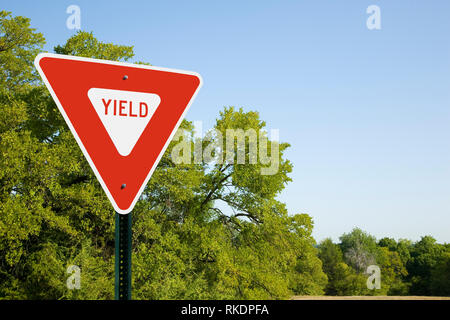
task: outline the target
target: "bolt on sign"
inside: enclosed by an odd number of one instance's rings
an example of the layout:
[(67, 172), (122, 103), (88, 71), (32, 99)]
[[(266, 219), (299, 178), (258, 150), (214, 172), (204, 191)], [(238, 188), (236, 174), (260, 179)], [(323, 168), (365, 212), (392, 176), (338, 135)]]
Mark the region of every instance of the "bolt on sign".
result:
[(121, 214), (127, 214), (132, 210), (199, 90), (202, 84), (201, 76), (197, 73), (156, 67), (80, 57), (46, 53), (41, 53), (35, 59), (35, 65), (83, 153), (116, 211)]

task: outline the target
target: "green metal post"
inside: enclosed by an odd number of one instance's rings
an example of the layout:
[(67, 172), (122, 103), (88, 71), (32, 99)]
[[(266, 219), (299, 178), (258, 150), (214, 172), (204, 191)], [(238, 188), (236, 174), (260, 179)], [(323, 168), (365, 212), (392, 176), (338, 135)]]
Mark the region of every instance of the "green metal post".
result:
[(115, 219), (115, 300), (131, 300), (131, 234), (132, 236), (131, 227), (131, 213), (127, 214), (120, 214), (116, 212)]

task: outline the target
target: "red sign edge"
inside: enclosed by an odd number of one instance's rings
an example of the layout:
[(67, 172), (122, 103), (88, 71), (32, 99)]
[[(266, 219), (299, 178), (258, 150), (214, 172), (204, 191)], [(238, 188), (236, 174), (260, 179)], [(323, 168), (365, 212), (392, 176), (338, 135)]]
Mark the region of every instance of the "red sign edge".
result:
[[(115, 210), (120, 214), (127, 214), (131, 212), (151, 177), (153, 173), (165, 152), (169, 144), (176, 132), (203, 84), (203, 80), (199, 73), (189, 71), (144, 65), (139, 65), (130, 63), (81, 57), (76, 56), (47, 53), (39, 53), (34, 60), (34, 64), (51, 95), (81, 150), (88, 162), (96, 177), (100, 183), (108, 198)], [(152, 167), (134, 198), (132, 202), (128, 208), (124, 209), (119, 208), (89, 155), (66, 113), (43, 71), (42, 70), (39, 63), (41, 59), (46, 57), (61, 59), (74, 60), (113, 65), (117, 65), (126, 67), (139, 68), (160, 71), (191, 75), (197, 77), (199, 80), (199, 84), (173, 130), (165, 143)]]

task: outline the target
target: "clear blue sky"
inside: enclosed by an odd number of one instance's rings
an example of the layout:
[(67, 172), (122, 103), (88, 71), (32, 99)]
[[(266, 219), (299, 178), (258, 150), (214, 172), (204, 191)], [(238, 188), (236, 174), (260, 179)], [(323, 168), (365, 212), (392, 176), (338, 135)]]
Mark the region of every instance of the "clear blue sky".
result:
[[(287, 156), (294, 163), (293, 180), (279, 198), (287, 204), (290, 213), (309, 213), (315, 220), (314, 235), (318, 241), (330, 236), (336, 241), (341, 234), (358, 226), (379, 238), (385, 236), (418, 240), (423, 235), (431, 235), (441, 242), (450, 242), (450, 1), (400, 0), (372, 0), (236, 1), (2, 1), (1, 8), (32, 19), (32, 25), (46, 36), (48, 52), (57, 44), (61, 44), (75, 32), (66, 28), (66, 8), (73, 3), (81, 7), (81, 30), (92, 31), (102, 41), (135, 46), (136, 60), (147, 61), (157, 66), (197, 71), (203, 76), (204, 85), (186, 117), (190, 120), (202, 120), (208, 129), (224, 105), (242, 106), (247, 110), (258, 110), (270, 128), (279, 128), (281, 140), (292, 144)], [(381, 8), (381, 30), (368, 30), (366, 26), (366, 7), (374, 4)]]

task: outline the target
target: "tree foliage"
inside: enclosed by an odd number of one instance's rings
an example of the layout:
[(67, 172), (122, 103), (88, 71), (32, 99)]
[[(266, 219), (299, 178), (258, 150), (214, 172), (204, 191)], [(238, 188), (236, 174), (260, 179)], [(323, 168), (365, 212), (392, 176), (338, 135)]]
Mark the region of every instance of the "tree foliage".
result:
[[(334, 244), (330, 238), (321, 242), (319, 246), (319, 256), (323, 263), (323, 269), (329, 279), (325, 290), (328, 295), (449, 295), (450, 272), (449, 267), (449, 245), (438, 244), (432, 237), (426, 236), (416, 243), (404, 239), (396, 240), (389, 238), (383, 238), (378, 241), (372, 236), (357, 227), (349, 233), (342, 236), (340, 244)], [(376, 265), (380, 268), (381, 276), (381, 289), (368, 290), (366, 283), (368, 276), (365, 272), (369, 265)]]
[[(292, 165), (285, 156), (288, 144), (268, 140), (264, 122), (255, 111), (246, 112), (242, 108), (226, 107), (219, 113), (214, 128), (216, 132), (201, 140), (195, 139), (193, 123), (184, 120), (179, 131), (167, 150), (133, 211), (133, 279), (133, 294), (135, 299), (280, 299), (295, 295), (354, 295), (401, 294), (450, 295), (450, 246), (438, 244), (429, 235), (416, 242), (384, 238), (378, 241), (360, 228), (343, 235), (337, 245), (327, 238), (317, 246), (312, 236), (313, 222), (308, 214), (288, 214), (286, 206), (276, 199), (289, 181)], [(45, 87), (40, 80), (33, 66), (34, 57), (41, 51), (45, 42), (43, 35), (31, 28), (29, 19), (0, 11), (0, 298), (15, 299), (112, 299), (114, 290), (114, 211)], [(88, 32), (79, 32), (55, 48), (56, 53), (120, 61), (133, 61), (133, 47), (101, 42)], [(271, 174), (260, 174), (270, 166), (259, 158), (251, 163), (250, 140), (245, 140), (243, 152), (233, 139), (233, 149), (222, 149), (224, 161), (206, 157), (197, 158), (199, 150), (208, 149), (220, 142), (220, 136), (226, 137), (228, 129), (254, 130), (258, 137), (266, 137), (268, 154), (275, 156), (277, 170)], [(381, 268), (382, 286), (381, 290), (367, 290), (365, 270), (369, 264), (376, 264)], [(81, 267), (81, 289), (69, 290), (66, 285), (67, 269), (71, 264)], [(188, 161), (181, 163), (173, 156), (181, 153)], [(245, 163), (237, 161), (243, 154)], [(262, 147), (259, 138), (256, 147)]]
[[(285, 205), (275, 199), (290, 180), (291, 163), (283, 156), (288, 144), (279, 144), (279, 169), (274, 175), (261, 175), (259, 171), (265, 164), (239, 164), (234, 161), (220, 163), (204, 160), (199, 163), (177, 164), (171, 155), (179, 140), (173, 140), (133, 212), (133, 294), (136, 299), (271, 299), (286, 298), (294, 294), (322, 294), (326, 281), (312, 236), (313, 220), (306, 214), (288, 215)], [(45, 87), (36, 75), (32, 62), (44, 43), (43, 36), (30, 27), (28, 19), (1, 12), (0, 62), (2, 67), (0, 79), (0, 297), (19, 299), (113, 299), (114, 263), (114, 212)], [(54, 47), (57, 53), (120, 61), (133, 59), (133, 47), (99, 42), (92, 33), (78, 32), (64, 44)], [(260, 135), (265, 126), (258, 113), (227, 107), (219, 115), (214, 129), (225, 134), (228, 128), (254, 129)], [(81, 266), (81, 290), (70, 290), (66, 287), (67, 269), (71, 265)], [(195, 145), (192, 123), (184, 121), (180, 129), (188, 144)], [(188, 156), (193, 157), (193, 149)]]

